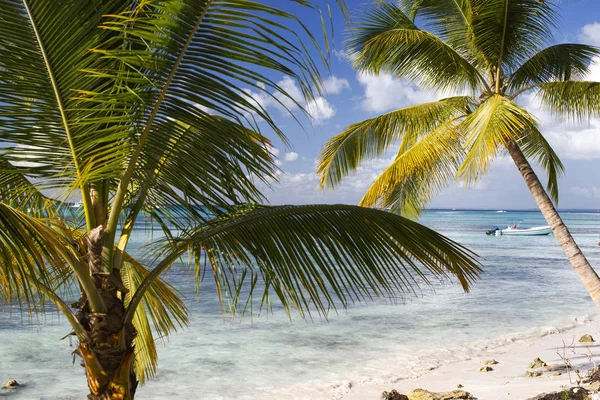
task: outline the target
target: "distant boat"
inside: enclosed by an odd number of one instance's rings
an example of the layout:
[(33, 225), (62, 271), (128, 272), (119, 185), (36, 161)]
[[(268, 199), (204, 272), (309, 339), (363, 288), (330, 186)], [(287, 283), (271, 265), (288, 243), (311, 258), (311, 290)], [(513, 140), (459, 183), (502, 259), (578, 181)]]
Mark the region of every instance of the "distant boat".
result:
[(499, 210), (495, 212), (499, 213), (506, 213), (506, 211), (504, 210)]
[(501, 236), (544, 236), (550, 234), (552, 231), (550, 227), (548, 226), (530, 227), (532, 228), (522, 229), (518, 228), (513, 225), (503, 229), (496, 228), (492, 230), (487, 231), (486, 234), (490, 235)]
[(81, 202), (77, 202), (73, 204), (72, 203), (71, 208), (79, 208), (84, 204)]

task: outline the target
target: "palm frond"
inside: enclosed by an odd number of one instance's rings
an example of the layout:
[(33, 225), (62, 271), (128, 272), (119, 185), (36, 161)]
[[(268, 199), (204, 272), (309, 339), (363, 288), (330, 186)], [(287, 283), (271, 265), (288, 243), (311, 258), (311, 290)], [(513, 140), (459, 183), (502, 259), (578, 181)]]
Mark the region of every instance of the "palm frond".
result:
[(400, 6), (413, 21), (417, 18), (425, 25), (427, 30), (438, 36), (446, 43), (476, 65), (485, 66), (477, 53), (477, 49), (473, 44), (473, 29), (472, 25), (474, 9), (471, 0), (400, 0)]
[(350, 173), (356, 170), (365, 159), (383, 155), (393, 143), (401, 141), (401, 151), (405, 150), (420, 137), (434, 130), (442, 123), (467, 113), (473, 98), (465, 97), (455, 97), (408, 107), (387, 113), (349, 126), (340, 134), (333, 137), (324, 146), (318, 158), (317, 173), (320, 177), (320, 186), (335, 187)]
[(51, 298), (49, 292), (57, 293), (62, 288), (72, 283), (71, 278), (73, 272), (83, 273), (76, 266), (70, 264), (77, 256), (75, 249), (71, 245), (72, 237), (52, 220), (33, 217), (0, 202), (0, 299), (4, 302), (9, 303), (14, 300), (18, 301), (21, 307), (35, 312), (43, 302), (39, 302), (40, 296), (48, 298), (56, 303), (57, 296)]
[[(180, 327), (186, 326), (188, 322), (188, 310), (181, 298), (181, 294), (169, 284), (159, 278), (154, 280), (148, 291), (146, 291), (142, 302), (136, 310), (133, 322), (136, 333), (134, 344), (136, 351), (136, 366), (137, 376), (142, 384), (155, 375), (158, 363), (158, 356), (156, 350), (156, 339), (153, 332), (157, 334), (158, 338), (163, 339)], [(132, 257), (126, 255), (121, 274), (124, 285), (129, 291), (125, 297), (125, 308), (129, 305), (132, 295), (150, 272)]]
[(161, 260), (135, 294), (126, 317), (131, 318), (146, 286), (157, 277), (190, 248), (199, 253), (194, 260), (208, 259), (219, 292), (231, 301), (230, 309), (237, 312), (239, 304), (246, 305), (255, 291), (261, 291), (261, 306), (268, 306), (272, 291), (286, 311), (295, 308), (303, 315), (310, 314), (312, 308), (324, 314), (339, 301), (344, 308), (351, 302), (375, 296), (392, 296), (399, 292), (414, 291), (420, 284), (429, 283), (432, 279), (456, 277), (466, 291), (481, 269), (472, 254), (458, 244), (421, 225), (396, 215), (372, 209), (342, 205), (307, 205), (302, 206), (250, 207), (226, 218), (220, 218), (166, 245), (160, 256)]
[(500, 95), (494, 95), (488, 99), (463, 121), (459, 128), (465, 137), (466, 158), (458, 171), (458, 177), (464, 180), (469, 185), (477, 181), (485, 172), (499, 150), (511, 140), (518, 140), (522, 131), (537, 130), (537, 123), (529, 113), (515, 103)]
[(78, 93), (113, 88), (105, 79), (87, 74), (85, 70), (107, 62), (98, 55), (88, 50), (100, 41), (107, 40), (110, 34), (96, 29), (103, 15), (120, 10), (127, 5), (115, 0), (105, 1), (100, 0), (79, 2), (31, 1), (1, 0), (0, 7), (3, 11), (0, 21), (0, 117), (3, 121), (0, 138), (6, 148), (10, 148), (10, 160), (25, 163), (35, 160), (42, 164), (44, 168), (31, 168), (27, 174), (40, 179), (46, 187), (61, 188), (83, 184), (88, 181), (114, 175), (118, 171), (128, 150), (128, 124), (130, 120), (129, 109), (124, 109), (115, 92), (111, 103), (81, 102)]
[(539, 86), (539, 90), (536, 95), (542, 106), (544, 108), (557, 115), (578, 121), (584, 121), (596, 116), (600, 115), (600, 82), (582, 81), (569, 81), (567, 82), (554, 82), (544, 83)]
[[(103, 28), (117, 32), (120, 41), (137, 45), (136, 52), (119, 48), (97, 49), (106, 59), (113, 59), (139, 70), (137, 74), (126, 69), (127, 75), (114, 71), (127, 86), (134, 86), (151, 75), (153, 85), (143, 91), (147, 106), (138, 121), (137, 143), (129, 158), (115, 195), (109, 217), (107, 242), (112, 242), (128, 189), (139, 160), (149, 137), (153, 136), (168, 142), (173, 134), (171, 121), (176, 120), (193, 127), (206, 116), (206, 108), (231, 121), (242, 124), (255, 117), (264, 120), (283, 140), (287, 140), (262, 105), (241, 89), (245, 87), (261, 92), (283, 105), (292, 103), (292, 108), (302, 100), (293, 97), (271, 78), (275, 75), (285, 75), (294, 80), (305, 98), (311, 98), (321, 83), (315, 60), (310, 56), (305, 42), (314, 44), (311, 48), (319, 50), (320, 46), (308, 28), (294, 15), (279, 8), (251, 0), (157, 1), (141, 2), (131, 9), (107, 18)], [(228, 134), (229, 126), (216, 124), (212, 127), (223, 136)], [(312, 1), (302, 1), (299, 6), (313, 7)], [(106, 248), (110, 259), (112, 250), (110, 246)]]
[(0, 202), (19, 210), (25, 211), (30, 215), (37, 217), (56, 217), (62, 205), (57, 201), (45, 195), (24, 175), (20, 169), (14, 166), (7, 160), (5, 156), (0, 155)]
[(449, 45), (433, 34), (418, 28), (399, 7), (387, 2), (382, 2), (370, 8), (360, 22), (353, 26), (347, 47), (354, 61), (354, 67), (362, 72), (378, 74), (386, 71), (397, 77), (405, 78), (424, 87), (445, 90), (467, 88), (474, 90), (484, 82), (478, 70), (466, 59)]
[(498, 68), (502, 68), (505, 74), (516, 69), (520, 65), (540, 50), (543, 45), (551, 41), (552, 37), (552, 30), (555, 26), (557, 16), (556, 5), (549, 1), (527, 0), (471, 0), (472, 14), (473, 44), (485, 59), (487, 66), (493, 69), (495, 74)]
[(547, 175), (547, 189), (553, 201), (558, 204), (559, 199), (558, 180), (564, 172), (564, 167), (560, 159), (551, 146), (544, 137), (542, 133), (534, 125), (523, 132), (517, 143), (525, 156), (541, 166)]
[(376, 207), (391, 210), (409, 218), (417, 218), (420, 212), (436, 193), (451, 182), (462, 159), (464, 157), (461, 144), (461, 135), (452, 122), (446, 122), (433, 131), (429, 133), (404, 152), (399, 153), (394, 161), (379, 176), (361, 199), (360, 205), (364, 207)]
[(598, 47), (580, 44), (558, 44), (544, 49), (531, 57), (512, 74), (508, 83), (509, 91), (514, 93), (536, 84), (558, 81), (581, 80), (587, 75), (589, 67), (593, 62), (594, 58), (600, 55), (600, 50)]
[[(161, 227), (168, 238), (172, 236), (171, 230), (184, 230), (202, 223), (214, 216), (233, 210), (234, 204), (263, 201), (263, 197), (256, 186), (256, 182), (268, 183), (268, 179), (276, 179), (275, 161), (269, 149), (270, 143), (268, 139), (256, 132), (230, 120), (214, 115), (207, 115), (192, 125), (177, 121), (168, 121), (170, 134), (168, 138), (156, 136), (149, 137), (143, 151), (132, 180), (133, 188), (125, 203), (127, 215), (118, 244), (118, 255), (125, 251), (131, 232), (141, 211)], [(115, 259), (115, 268), (120, 268), (121, 256)]]

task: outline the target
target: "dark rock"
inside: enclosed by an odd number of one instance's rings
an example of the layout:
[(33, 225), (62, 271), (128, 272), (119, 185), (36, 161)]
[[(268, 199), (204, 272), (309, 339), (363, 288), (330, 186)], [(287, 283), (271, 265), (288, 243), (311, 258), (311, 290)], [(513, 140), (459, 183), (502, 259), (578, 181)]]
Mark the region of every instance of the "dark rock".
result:
[(586, 334), (582, 336), (581, 337), (579, 340), (580, 343), (590, 343), (595, 342), (595, 341), (591, 335), (587, 334)]
[(547, 366), (547, 364), (538, 357), (539, 358), (533, 359), (535, 360), (531, 363), (530, 363), (528, 367), (531, 368), (541, 368)]
[(381, 394), (380, 400), (409, 400), (409, 398), (405, 395), (398, 393), (395, 389), (389, 392), (385, 391)]
[(458, 389), (460, 389), (464, 387), (463, 385), (459, 383), (456, 387)]
[(479, 372), (489, 372), (493, 371), (493, 368), (489, 366), (485, 365), (486, 366), (482, 366), (479, 370)]
[(547, 393), (543, 393), (537, 396), (527, 399), (528, 400), (563, 400), (567, 398), (570, 400), (588, 400), (588, 391), (582, 388), (576, 387), (570, 389), (557, 392)]

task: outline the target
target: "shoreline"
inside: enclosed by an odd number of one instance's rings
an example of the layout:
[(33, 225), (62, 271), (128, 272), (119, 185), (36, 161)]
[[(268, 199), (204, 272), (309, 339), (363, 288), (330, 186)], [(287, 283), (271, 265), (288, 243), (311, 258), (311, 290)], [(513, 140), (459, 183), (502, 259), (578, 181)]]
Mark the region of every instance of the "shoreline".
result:
[[(559, 376), (551, 376), (554, 372), (545, 372), (540, 377), (525, 377), (526, 371), (533, 371), (527, 367), (537, 356), (549, 365), (564, 363), (557, 351), (568, 358), (574, 366), (585, 370), (593, 366), (593, 361), (600, 365), (600, 315), (596, 313), (589, 316), (573, 318), (571, 324), (559, 328), (552, 327), (538, 328), (539, 335), (527, 337), (527, 334), (508, 336), (485, 342), (472, 344), (473, 354), (456, 361), (442, 362), (429, 368), (424, 366), (420, 373), (415, 371), (415, 376), (393, 378), (388, 382), (372, 379), (354, 382), (346, 381), (330, 386), (330, 400), (378, 400), (382, 392), (394, 389), (405, 394), (417, 388), (425, 389), (434, 392), (446, 392), (456, 389), (460, 383), (463, 389), (479, 400), (524, 400), (542, 393), (560, 391), (565, 386), (570, 387), (576, 385), (576, 375), (565, 371)], [(497, 360), (498, 364), (492, 365), (493, 371), (480, 373), (482, 362), (491, 359)], [(578, 339), (585, 334), (591, 334), (597, 341), (589, 345), (579, 344)], [(385, 366), (386, 371), (394, 368)], [(593, 358), (591, 364), (588, 354)], [(479, 346), (482, 351), (475, 351)]]

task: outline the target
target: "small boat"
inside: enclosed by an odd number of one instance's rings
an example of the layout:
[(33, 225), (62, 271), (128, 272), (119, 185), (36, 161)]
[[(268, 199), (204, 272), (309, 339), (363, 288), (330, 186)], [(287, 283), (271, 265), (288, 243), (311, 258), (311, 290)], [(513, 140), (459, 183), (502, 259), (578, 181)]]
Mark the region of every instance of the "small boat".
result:
[(534, 227), (523, 229), (518, 228), (514, 225), (503, 229), (496, 228), (485, 232), (489, 235), (502, 236), (506, 235), (511, 236), (542, 236), (550, 234), (552, 231), (549, 226), (542, 226)]
[(71, 206), (71, 208), (79, 208), (84, 205), (83, 204), (82, 202), (75, 202), (77, 203), (73, 203)]

